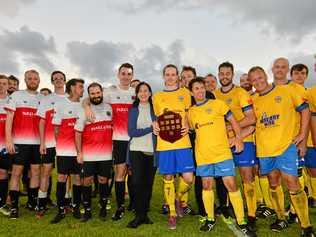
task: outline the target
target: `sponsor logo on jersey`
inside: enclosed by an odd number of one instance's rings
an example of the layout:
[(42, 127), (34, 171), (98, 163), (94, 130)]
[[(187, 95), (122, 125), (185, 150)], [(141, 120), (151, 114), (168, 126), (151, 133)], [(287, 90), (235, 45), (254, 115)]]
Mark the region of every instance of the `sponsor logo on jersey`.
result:
[(208, 122), (206, 123), (201, 124), (197, 123), (195, 125), (195, 129), (198, 129), (205, 126), (213, 125), (213, 122)]
[(261, 117), (260, 122), (262, 125), (263, 123), (265, 127), (266, 125), (266, 127), (275, 125), (275, 122), (279, 119), (280, 115), (278, 114), (269, 116), (265, 113), (263, 113)]

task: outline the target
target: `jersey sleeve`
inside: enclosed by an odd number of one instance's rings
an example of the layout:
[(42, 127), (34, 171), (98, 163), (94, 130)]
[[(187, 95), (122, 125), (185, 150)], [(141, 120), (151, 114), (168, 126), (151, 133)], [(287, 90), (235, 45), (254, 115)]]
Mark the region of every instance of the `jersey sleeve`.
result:
[(44, 98), (43, 97), (40, 101), (39, 108), (38, 106), (37, 112), (37, 116), (38, 116), (43, 119), (45, 119), (47, 104), (47, 100)]
[(155, 94), (153, 97), (153, 107), (155, 115), (158, 116), (160, 115), (159, 101), (159, 97), (158, 94)]
[(9, 96), (7, 101), (4, 107), (4, 109), (15, 112), (17, 103), (17, 93), (14, 93)]
[(189, 126), (191, 130), (194, 130), (194, 127), (193, 122), (194, 124), (193, 119), (193, 111), (192, 106), (190, 110), (189, 108), (188, 115), (188, 120)]
[(226, 103), (220, 100), (218, 100), (219, 105), (218, 107), (220, 115), (225, 116), (223, 117), (227, 120), (233, 115), (230, 109)]
[(295, 108), (297, 112), (299, 112), (307, 108), (308, 108), (308, 103), (305, 97), (303, 97), (307, 95), (304, 93), (298, 93), (299, 90), (295, 89), (293, 88), (295, 87), (287, 86), (288, 91)]
[(307, 98), (312, 116), (316, 116), (316, 87), (312, 87), (314, 88), (309, 88), (306, 92)]
[(110, 100), (111, 96), (111, 92), (112, 92), (110, 88), (103, 88), (103, 101), (106, 103), (111, 104), (111, 98)]
[(61, 125), (62, 119), (62, 113), (63, 109), (62, 109), (60, 104), (59, 103), (55, 105), (54, 113), (53, 117), (52, 122), (53, 125), (57, 126)]
[(192, 104), (191, 99), (191, 95), (189, 90), (185, 88), (184, 89), (184, 97), (185, 111), (188, 111)]
[(244, 89), (240, 88), (239, 93), (239, 99), (240, 107), (241, 107), (243, 112), (245, 112), (249, 110), (253, 109), (253, 104), (252, 99), (248, 92), (247, 93)]
[(83, 109), (82, 108), (79, 112), (79, 115), (77, 121), (76, 119), (75, 128), (74, 126), (75, 131), (82, 132), (83, 132), (86, 120), (86, 118), (85, 113)]

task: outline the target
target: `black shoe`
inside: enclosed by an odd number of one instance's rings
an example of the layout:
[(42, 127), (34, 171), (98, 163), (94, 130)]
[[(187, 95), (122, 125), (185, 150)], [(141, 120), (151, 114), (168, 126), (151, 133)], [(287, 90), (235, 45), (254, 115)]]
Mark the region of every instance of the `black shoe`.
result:
[(298, 218), (297, 214), (290, 212), (289, 212), (287, 221), (288, 223), (289, 224), (298, 223)]
[(144, 224), (153, 224), (153, 221), (146, 215), (143, 220)]
[(222, 213), (222, 209), (219, 205), (218, 207), (214, 206), (215, 214), (216, 216), (220, 216)]
[(107, 215), (107, 211), (106, 207), (101, 207), (99, 214), (99, 216), (104, 222), (105, 220)]
[(127, 208), (128, 211), (135, 212), (135, 208), (133, 204), (133, 203), (130, 202)]
[(80, 209), (81, 208), (77, 207), (73, 209), (73, 217), (77, 219), (81, 219), (81, 216)]
[(28, 201), (25, 205), (25, 209), (28, 209), (30, 211), (35, 211), (36, 210), (36, 206), (34, 206), (30, 203)]
[(17, 219), (19, 217), (18, 210), (19, 209), (13, 208), (10, 210), (9, 219)]
[(61, 220), (65, 218), (65, 213), (61, 212), (58, 212), (58, 213), (50, 223), (52, 224), (56, 224), (60, 222)]
[(258, 204), (256, 211), (256, 216), (258, 217), (263, 213), (261, 212), (265, 211), (266, 207), (265, 205), (261, 203), (262, 204)]
[(200, 227), (200, 230), (206, 232), (210, 231), (214, 228), (215, 224), (215, 221), (205, 220), (204, 224)]
[(164, 204), (163, 204), (161, 208), (160, 214), (167, 215), (169, 213), (169, 209), (168, 205)]
[(258, 216), (260, 218), (267, 218), (273, 216), (277, 215), (276, 214), (276, 213), (273, 209), (266, 207), (264, 207), (264, 208)]
[(286, 220), (278, 220), (280, 219), (276, 220), (273, 224), (270, 225), (270, 229), (273, 231), (278, 232), (280, 232), (288, 227), (288, 224)]
[(251, 231), (255, 232), (256, 230), (256, 217), (254, 217), (248, 216), (248, 227), (249, 227)]
[(196, 215), (196, 213), (192, 208), (190, 205), (185, 206), (187, 207), (183, 207), (183, 213), (186, 215), (192, 215), (192, 216)]
[(257, 237), (256, 233), (253, 231), (251, 229), (248, 224), (241, 224), (243, 225), (238, 225), (238, 226), (240, 230), (244, 235), (244, 236), (251, 237)]
[(311, 227), (303, 228), (302, 231), (301, 236), (306, 237), (315, 237), (316, 235), (314, 231), (313, 230), (312, 226), (309, 226)]
[(310, 208), (316, 208), (316, 201), (312, 198), (314, 197), (309, 197), (308, 200), (308, 204)]
[(90, 218), (91, 220), (92, 216), (91, 211), (85, 211), (85, 212), (80, 219), (80, 222), (87, 222)]
[(113, 215), (112, 218), (113, 221), (116, 221), (122, 219), (122, 216), (123, 218), (125, 212), (125, 208), (123, 207), (119, 207)]
[(136, 218), (132, 220), (132, 221), (128, 223), (127, 227), (130, 228), (136, 228), (142, 224), (144, 224), (144, 222), (142, 218), (138, 217), (136, 217)]

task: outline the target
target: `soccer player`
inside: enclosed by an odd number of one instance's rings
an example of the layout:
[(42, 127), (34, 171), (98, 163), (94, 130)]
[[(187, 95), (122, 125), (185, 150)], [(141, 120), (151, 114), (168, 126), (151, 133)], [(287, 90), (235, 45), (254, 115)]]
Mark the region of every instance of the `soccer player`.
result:
[[(222, 100), (210, 100), (206, 99), (206, 90), (204, 81), (200, 79), (195, 79), (190, 82), (189, 86), (190, 90), (196, 101), (195, 105), (189, 109), (189, 117), (190, 127), (195, 128), (196, 136), (195, 144), (197, 167), (196, 174), (202, 177), (203, 187), (203, 200), (207, 215), (207, 218), (200, 230), (205, 231), (211, 231), (215, 225), (214, 208), (214, 193), (212, 189), (213, 178), (218, 176), (223, 178), (224, 184), (228, 190), (230, 199), (234, 209), (238, 225), (245, 236), (256, 236), (255, 232), (250, 229), (244, 219), (244, 215), (243, 202), (240, 190), (238, 188), (235, 176), (235, 168), (230, 147), (234, 147), (235, 152), (241, 152), (244, 148), (241, 134), (241, 130), (237, 120), (234, 117), (228, 106)], [(225, 121), (227, 121), (231, 124), (232, 128), (236, 136), (229, 141), (227, 135)], [(212, 137), (208, 136), (212, 133)]]
[(41, 90), (40, 88), (40, 93), (44, 96), (46, 96), (52, 93), (52, 91), (48, 88), (42, 88)]
[(55, 151), (56, 143), (54, 129), (52, 122), (54, 112), (54, 108), (58, 101), (64, 101), (65, 97), (65, 89), (66, 77), (64, 73), (60, 71), (54, 71), (51, 75), (51, 82), (54, 87), (54, 93), (51, 94), (42, 98), (38, 109), (37, 114), (40, 119), (39, 124), (40, 146), (39, 152), (40, 152), (42, 160), (41, 175), (40, 188), (38, 192), (38, 196), (37, 217), (39, 218), (43, 216), (46, 209), (48, 198), (48, 190), (49, 186), (50, 178), (53, 168), (55, 162), (56, 150)]
[(24, 73), (27, 90), (17, 91), (11, 94), (5, 107), (7, 114), (5, 129), (6, 137), (6, 147), (8, 152), (13, 156), (12, 172), (10, 182), (10, 191), (9, 193), (12, 205), (11, 207), (10, 218), (15, 219), (19, 216), (18, 210), (19, 206), (19, 183), (24, 169), (30, 166), (30, 180), (27, 207), (31, 210), (35, 209), (37, 200), (40, 178), (40, 167), (41, 161), (39, 151), (39, 143), (40, 143), (38, 127), (39, 120), (36, 114), (41, 96), (37, 91), (40, 81), (39, 73), (34, 70), (29, 70)]
[[(162, 175), (163, 173), (164, 183), (164, 189), (165, 199), (169, 207), (170, 215), (169, 214), (168, 224), (170, 229), (176, 229), (176, 215), (183, 216), (183, 210), (180, 202), (182, 195), (189, 191), (193, 178), (194, 164), (192, 154), (191, 145), (188, 133), (189, 129), (187, 121), (187, 111), (191, 104), (191, 97), (189, 91), (185, 88), (179, 88), (179, 82), (178, 70), (175, 65), (169, 64), (164, 67), (163, 72), (163, 77), (165, 84), (165, 90), (155, 93), (153, 97), (153, 103), (155, 115), (159, 116), (163, 114), (167, 111), (172, 111), (178, 113), (182, 119), (182, 123), (181, 138), (173, 143), (162, 139), (159, 134), (160, 129), (158, 123), (155, 124), (154, 129), (155, 134), (158, 134), (157, 143), (157, 148), (159, 160), (159, 170)], [(180, 173), (181, 173), (184, 182), (179, 187), (176, 198), (175, 192), (174, 179), (174, 175)]]
[(80, 210), (81, 196), (81, 184), (80, 175), (81, 169), (80, 165), (77, 161), (77, 154), (75, 144), (75, 132), (74, 127), (81, 108), (80, 99), (83, 95), (84, 87), (84, 80), (75, 78), (69, 80), (66, 84), (66, 92), (69, 96), (62, 100), (58, 100), (54, 108), (54, 113), (52, 123), (54, 125), (56, 142), (57, 168), (57, 181), (56, 194), (57, 198), (58, 212), (54, 219), (50, 222), (53, 224), (58, 223), (65, 217), (65, 202), (66, 184), (68, 176), (72, 174), (74, 176), (72, 189), (73, 193), (73, 216), (77, 219), (81, 218)]
[[(222, 87), (214, 92), (216, 99), (220, 99), (226, 103), (237, 120), (241, 128), (248, 128), (255, 124), (256, 120), (253, 109), (252, 102), (249, 94), (243, 89), (233, 84), (234, 70), (234, 66), (228, 62), (221, 63), (218, 68), (218, 76), (221, 86)], [(256, 160), (255, 146), (253, 141), (253, 137), (251, 134), (244, 138), (244, 150), (240, 153), (233, 152), (233, 155), (235, 164), (239, 169), (243, 185), (243, 189), (246, 201), (248, 212), (248, 222), (251, 228), (255, 229), (256, 211), (256, 200), (255, 183), (254, 172), (257, 159)], [(228, 134), (229, 138), (234, 137), (234, 133), (231, 130), (231, 126), (228, 126)]]
[(75, 141), (77, 152), (77, 161), (79, 164), (83, 164), (83, 174), (84, 178), (83, 183), (83, 190), (82, 194), (83, 198), (83, 204), (85, 211), (81, 219), (81, 222), (85, 222), (92, 218), (91, 207), (91, 203), (92, 185), (95, 173), (98, 175), (99, 197), (99, 203), (101, 207), (99, 214), (99, 217), (103, 220), (105, 220), (107, 213), (106, 206), (109, 193), (108, 179), (111, 178), (112, 166), (112, 110), (111, 106), (103, 101), (103, 90), (101, 85), (97, 83), (91, 83), (88, 87), (88, 91), (90, 103), (95, 116), (94, 122), (89, 122), (83, 110), (81, 112), (75, 126)]
[(133, 79), (130, 84), (130, 88), (131, 87), (135, 89), (136, 87), (140, 82), (140, 80), (138, 79)]
[(253, 94), (253, 90), (252, 90), (253, 88), (249, 80), (248, 75), (249, 74), (245, 73), (241, 75), (240, 78), (240, 87), (244, 89), (251, 95)]
[[(305, 139), (308, 128), (310, 115), (308, 105), (301, 96), (296, 93), (289, 85), (277, 86), (268, 83), (268, 79), (264, 70), (257, 66), (250, 69), (248, 73), (251, 82), (258, 94), (254, 99), (254, 110), (257, 118), (256, 127), (256, 140), (257, 156), (259, 160), (261, 175), (268, 175), (269, 182), (271, 190), (271, 196), (273, 207), (277, 214), (277, 219), (270, 227), (273, 231), (280, 232), (288, 226), (284, 216), (284, 195), (281, 189), (281, 177), (289, 191), (291, 202), (294, 207), (300, 221), (303, 236), (315, 236), (309, 218), (307, 196), (300, 186), (298, 178), (298, 154), (296, 146)], [(296, 132), (296, 114), (298, 111), (301, 115), (301, 124), (298, 135)]]
[(5, 149), (5, 130), (6, 112), (4, 108), (8, 98), (7, 94), (8, 86), (8, 77), (4, 75), (0, 75), (0, 212), (5, 215), (8, 216), (10, 213), (6, 205), (7, 196), (8, 192), (8, 171), (11, 167), (11, 160), (7, 153)]
[[(115, 189), (117, 205), (117, 209), (112, 218), (115, 221), (120, 220), (123, 216), (125, 212), (124, 200), (125, 190), (126, 164), (129, 137), (128, 134), (128, 111), (132, 106), (135, 95), (135, 89), (130, 87), (130, 84), (134, 74), (134, 69), (132, 65), (128, 63), (123, 63), (118, 70), (117, 77), (119, 81), (119, 85), (104, 90), (104, 101), (111, 105), (113, 113), (113, 155), (115, 174)], [(90, 101), (85, 99), (84, 104), (85, 110), (88, 118), (93, 121), (95, 116), (89, 105), (90, 105)]]
[(16, 77), (12, 75), (10, 75), (9, 78), (9, 85), (7, 93), (8, 91), (8, 95), (10, 95), (14, 92), (19, 90), (19, 79)]
[(210, 73), (206, 75), (204, 79), (206, 88), (207, 91), (214, 92), (217, 88), (217, 80), (216, 76)]

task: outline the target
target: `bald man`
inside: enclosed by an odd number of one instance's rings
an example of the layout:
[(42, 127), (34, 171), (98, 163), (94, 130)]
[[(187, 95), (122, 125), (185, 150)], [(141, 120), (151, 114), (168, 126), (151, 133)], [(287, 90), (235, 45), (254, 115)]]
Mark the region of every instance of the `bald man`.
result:
[(289, 72), (289, 63), (288, 59), (284, 58), (285, 57), (281, 57), (274, 60), (272, 68), (273, 77), (273, 81), (275, 85), (283, 85), (289, 83), (287, 76)]

